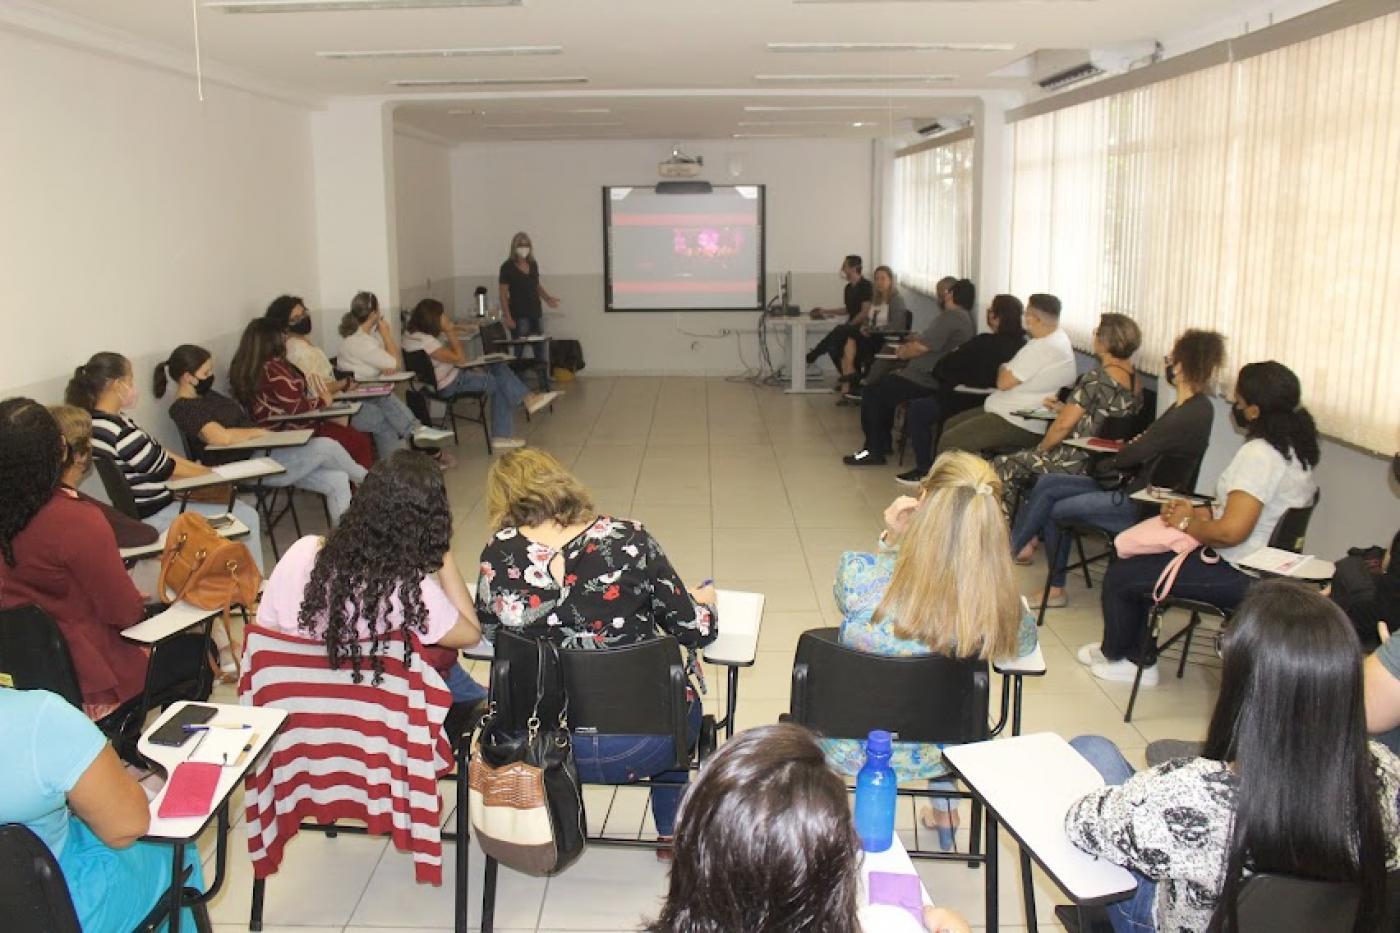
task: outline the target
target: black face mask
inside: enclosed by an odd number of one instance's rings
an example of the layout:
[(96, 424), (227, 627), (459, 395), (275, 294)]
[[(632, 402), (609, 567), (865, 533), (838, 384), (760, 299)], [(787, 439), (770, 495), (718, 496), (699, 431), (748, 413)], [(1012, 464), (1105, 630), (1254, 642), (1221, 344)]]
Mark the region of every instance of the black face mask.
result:
[(1169, 386), (1177, 386), (1176, 378), (1175, 365), (1167, 365), (1164, 370), (1164, 376), (1166, 381)]
[(197, 381), (193, 387), (196, 394), (202, 396), (208, 393), (212, 388), (214, 381), (213, 374)]
[(1246, 418), (1242, 409), (1232, 406), (1231, 411), (1232, 418), (1235, 424), (1242, 430), (1248, 430), (1250, 423)]
[(288, 328), (289, 332), (303, 336), (310, 334), (312, 327), (312, 322), (308, 315), (296, 321), (289, 323)]

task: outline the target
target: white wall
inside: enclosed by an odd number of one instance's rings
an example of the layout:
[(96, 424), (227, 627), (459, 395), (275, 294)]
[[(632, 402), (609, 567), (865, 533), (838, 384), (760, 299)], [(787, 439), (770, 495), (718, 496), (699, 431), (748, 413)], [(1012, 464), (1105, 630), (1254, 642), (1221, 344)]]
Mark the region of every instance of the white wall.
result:
[(450, 147), (404, 131), (400, 127), (394, 133), (394, 196), (397, 225), (397, 259), (398, 283), (402, 304), (406, 306), (432, 292), (436, 297), (451, 298), (451, 280), (455, 273), (453, 238), (452, 163)]
[[(199, 103), (192, 80), (161, 70), (0, 29), (0, 108), (9, 129), (0, 137), (0, 251), (6, 272), (0, 278), (5, 337), (0, 342), (0, 398), (22, 393), (56, 403), (73, 368), (98, 349), (123, 352), (142, 370), (141, 389), (148, 396), (150, 368), (180, 342), (204, 343), (226, 363), (244, 323), (279, 293), (287, 290), (317, 301), (316, 232), (307, 110), (221, 85), (206, 86), (206, 102)], [(174, 441), (164, 409), (145, 399), (136, 417)]]
[[(486, 285), (495, 300), (497, 272), (516, 230), (529, 231), (538, 252), (544, 286), (563, 301), (560, 311), (547, 315), (546, 328), (554, 335), (581, 339), (590, 372), (737, 372), (756, 363), (755, 312), (607, 313), (603, 310), (603, 255), (602, 186), (654, 183), (657, 162), (670, 154), (668, 145), (654, 141), (481, 144), (459, 145), (452, 153), (452, 189), (457, 307), (464, 309), (476, 285)], [(804, 307), (839, 305), (842, 286), (837, 274), (844, 254), (861, 253), (873, 269), (870, 253), (873, 214), (871, 145), (866, 141), (804, 140), (752, 140), (686, 143), (685, 152), (705, 157), (707, 178), (716, 183), (766, 184), (767, 256), (771, 297), (778, 272), (793, 271), (795, 299)]]

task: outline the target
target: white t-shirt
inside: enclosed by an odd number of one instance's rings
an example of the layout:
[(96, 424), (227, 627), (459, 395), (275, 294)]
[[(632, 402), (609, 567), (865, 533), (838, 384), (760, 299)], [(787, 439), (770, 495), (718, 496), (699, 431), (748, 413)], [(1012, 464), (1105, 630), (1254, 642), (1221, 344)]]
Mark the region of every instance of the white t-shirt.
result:
[(877, 329), (889, 326), (889, 303), (885, 303), (872, 305), (868, 323), (871, 329)]
[(1267, 545), (1282, 515), (1289, 509), (1307, 506), (1312, 500), (1317, 488), (1310, 470), (1304, 468), (1296, 456), (1287, 460), (1266, 440), (1258, 438), (1244, 444), (1218, 478), (1216, 486), (1214, 512), (1217, 519), (1223, 515), (1227, 498), (1232, 491), (1242, 491), (1262, 503), (1262, 510), (1251, 534), (1244, 542), (1233, 547), (1217, 549), (1221, 557), (1234, 564)]
[(457, 366), (432, 358), (431, 354), (444, 346), (441, 340), (432, 336), (415, 332), (410, 332), (403, 335), (402, 346), (405, 351), (421, 350), (429, 354), (433, 367), (438, 389), (445, 389), (453, 383), (459, 370)]
[(1013, 416), (1013, 411), (1039, 408), (1046, 397), (1053, 396), (1062, 388), (1074, 384), (1077, 374), (1074, 352), (1068, 336), (1061, 328), (1044, 337), (1031, 339), (1021, 348), (1007, 365), (1008, 369), (1021, 383), (1012, 389), (995, 391), (987, 399), (983, 410), (999, 415), (1016, 426), (1038, 434), (1044, 434), (1048, 426), (1048, 422)]
[(370, 334), (358, 329), (343, 340), (338, 351), (337, 362), (341, 369), (351, 372), (354, 378), (361, 381), (370, 380), (378, 377), (386, 371), (397, 371), (399, 363), (392, 354), (388, 353), (378, 333)]

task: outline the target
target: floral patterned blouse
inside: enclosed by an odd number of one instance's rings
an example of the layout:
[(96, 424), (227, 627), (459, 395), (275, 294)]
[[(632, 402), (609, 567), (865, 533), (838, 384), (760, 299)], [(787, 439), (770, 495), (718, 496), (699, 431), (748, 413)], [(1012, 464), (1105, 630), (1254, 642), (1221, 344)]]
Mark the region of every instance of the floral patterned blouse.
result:
[[(1125, 387), (1116, 381), (1106, 368), (1101, 365), (1079, 377), (1066, 403), (1080, 406), (1083, 413), (1066, 439), (1095, 437), (1108, 418), (1136, 414), (1143, 400), (1131, 387)], [(1028, 480), (1033, 475), (1049, 473), (1083, 474), (1091, 458), (1089, 451), (1061, 443), (1045, 452), (1033, 448), (994, 458), (993, 465), (1003, 483), (1005, 497), (1011, 498), (1016, 482)], [(1132, 385), (1138, 384), (1135, 372)]]
[[(839, 637), (840, 643), (873, 654), (904, 657), (930, 655), (932, 651), (924, 643), (899, 637), (894, 631), (894, 621), (887, 619), (877, 623), (872, 618), (893, 576), (898, 548), (880, 541), (878, 553), (845, 552), (840, 559), (834, 587), (836, 601), (843, 614)], [(922, 779), (940, 778), (947, 773), (939, 746), (908, 742), (894, 742), (891, 765), (901, 783)], [(821, 744), (831, 765), (842, 773), (854, 776), (865, 763), (864, 742), (852, 739), (822, 739)], [(1027, 609), (1023, 614), (1018, 635), (1017, 657), (1031, 654), (1039, 644), (1034, 615)]]
[[(696, 648), (711, 643), (718, 634), (714, 609), (693, 600), (656, 540), (637, 522), (601, 516), (559, 550), (528, 539), (517, 527), (506, 527), (495, 533), (482, 552), (476, 606), (485, 637), (490, 641), (502, 624), (528, 637), (546, 637), (565, 648), (598, 649), (637, 643), (655, 637), (658, 631), (674, 636), (683, 647)], [(558, 553), (563, 555), (563, 585), (559, 585), (548, 566)]]

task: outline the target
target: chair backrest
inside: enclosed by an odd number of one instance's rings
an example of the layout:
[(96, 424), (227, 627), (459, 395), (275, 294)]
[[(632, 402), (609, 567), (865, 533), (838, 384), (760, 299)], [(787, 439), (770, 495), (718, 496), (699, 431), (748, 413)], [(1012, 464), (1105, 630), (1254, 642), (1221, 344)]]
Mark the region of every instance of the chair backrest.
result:
[(1197, 455), (1175, 454), (1161, 454), (1144, 466), (1148, 484), (1189, 494), (1194, 491), (1204, 455), (1204, 451)]
[(482, 324), (480, 328), (480, 334), (483, 346), (483, 352), (487, 354), (498, 352), (502, 349), (500, 343), (510, 338), (503, 322), (499, 321), (493, 321)]
[[(638, 643), (600, 650), (564, 649), (560, 651), (565, 689), (569, 699), (569, 727), (575, 734), (670, 735), (677, 739), (677, 767), (688, 764), (686, 677), (677, 641), (668, 635)], [(492, 698), (503, 721), (515, 727), (525, 724), (535, 704), (540, 651), (536, 640), (502, 628), (496, 637), (492, 677)], [(544, 722), (554, 722), (559, 710), (541, 708), (540, 715)]]
[(113, 508), (125, 515), (134, 519), (140, 520), (140, 516), (129, 484), (119, 464), (111, 457), (95, 451), (92, 459), (107, 496)]
[(437, 384), (436, 377), (430, 357), (426, 351), (404, 349), (402, 353), (406, 369), (414, 374), (415, 380), (425, 388), (436, 392)]
[(896, 657), (871, 654), (838, 643), (839, 629), (833, 627), (806, 631), (799, 638), (792, 675), (790, 715), (793, 720), (831, 738), (865, 739), (871, 730), (882, 729), (895, 733), (900, 741), (936, 744), (963, 744), (988, 739), (988, 662), (935, 656)]
[(1139, 416), (1135, 414), (1107, 416), (1098, 429), (1096, 436), (1110, 440), (1127, 440), (1139, 433)]
[(76, 673), (67, 644), (54, 620), (41, 608), (31, 604), (0, 610), (0, 675), (9, 679), (5, 686), (23, 690), (42, 689), (59, 695), (76, 708), (82, 709), (82, 696)]
[(1351, 883), (1319, 881), (1289, 876), (1261, 873), (1247, 878), (1241, 886), (1237, 901), (1238, 933), (1311, 933), (1322, 930), (1349, 931), (1353, 929), (1360, 902), (1360, 887)]
[(5, 933), (82, 933), (65, 879), (55, 858), (42, 840), (23, 824), (11, 823), (0, 825), (0, 914), (4, 919)]
[(1319, 489), (1307, 506), (1287, 510), (1280, 518), (1270, 538), (1269, 546), (1298, 553), (1304, 550), (1307, 530), (1313, 513), (1320, 499)]

